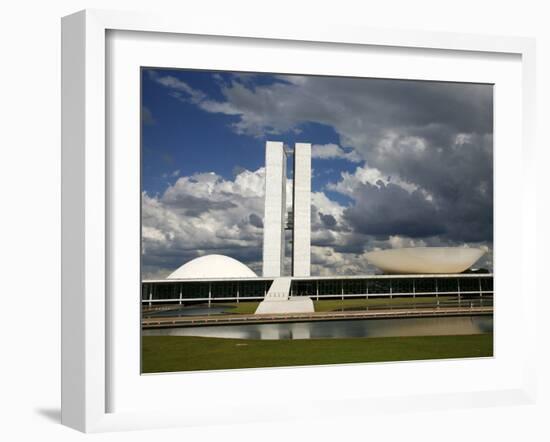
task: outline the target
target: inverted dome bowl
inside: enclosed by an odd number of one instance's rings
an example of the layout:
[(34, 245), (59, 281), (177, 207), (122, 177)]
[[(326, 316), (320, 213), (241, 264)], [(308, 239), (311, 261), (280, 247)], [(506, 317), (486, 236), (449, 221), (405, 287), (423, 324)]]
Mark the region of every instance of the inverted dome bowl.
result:
[(479, 248), (453, 247), (417, 247), (415, 248), (406, 248), (382, 250), (370, 252), (366, 254), (367, 260), (372, 264), (388, 274), (448, 274), (461, 273), (469, 268), (482, 257), (485, 251)]

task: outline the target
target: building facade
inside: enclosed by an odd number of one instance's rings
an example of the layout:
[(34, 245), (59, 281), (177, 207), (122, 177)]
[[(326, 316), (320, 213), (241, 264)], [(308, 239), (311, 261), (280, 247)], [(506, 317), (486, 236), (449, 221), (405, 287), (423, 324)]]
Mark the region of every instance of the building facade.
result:
[[(372, 298), (381, 297), (455, 297), (459, 300), (483, 297), (489, 300), (493, 297), (493, 274), (423, 275), (375, 275), (332, 277), (292, 277), (290, 296), (308, 296), (315, 300), (324, 299)], [(142, 304), (149, 305), (168, 303), (234, 301), (263, 300), (275, 278), (254, 278), (240, 279), (228, 279), (158, 280), (142, 281)]]
[(285, 222), (288, 214), (288, 226), (292, 231), (292, 247), (290, 273), (293, 276), (310, 276), (311, 210), (311, 143), (296, 143), (292, 152), (293, 158), (292, 199), (292, 210), (287, 214), (286, 201), (287, 165), (287, 153), (282, 142), (267, 141), (265, 148), (265, 197), (264, 220), (263, 255), (263, 269), (262, 273), (264, 277), (278, 277), (286, 275), (285, 262)]
[(293, 203), (293, 224), (292, 236), (293, 240), (292, 247), (292, 276), (299, 277), (310, 276), (311, 258), (311, 144), (307, 143), (296, 143), (294, 151)]
[(285, 239), (286, 201), (286, 169), (287, 159), (283, 143), (269, 141), (266, 143), (265, 156), (265, 193), (263, 247), (263, 270), (262, 272), (264, 277), (277, 277), (282, 275), (284, 271)]

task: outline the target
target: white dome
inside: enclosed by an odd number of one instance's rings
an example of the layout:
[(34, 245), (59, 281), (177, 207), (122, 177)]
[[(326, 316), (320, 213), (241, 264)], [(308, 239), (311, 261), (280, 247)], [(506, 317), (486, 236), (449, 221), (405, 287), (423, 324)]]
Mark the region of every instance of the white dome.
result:
[(199, 257), (192, 260), (184, 264), (168, 276), (167, 279), (204, 279), (227, 278), (252, 278), (257, 276), (249, 267), (235, 259), (228, 256), (213, 254)]
[(461, 273), (470, 267), (483, 256), (485, 250), (478, 248), (456, 247), (418, 247), (416, 248), (406, 248), (382, 250), (367, 253), (366, 257), (369, 262), (385, 272), (391, 274), (448, 274)]

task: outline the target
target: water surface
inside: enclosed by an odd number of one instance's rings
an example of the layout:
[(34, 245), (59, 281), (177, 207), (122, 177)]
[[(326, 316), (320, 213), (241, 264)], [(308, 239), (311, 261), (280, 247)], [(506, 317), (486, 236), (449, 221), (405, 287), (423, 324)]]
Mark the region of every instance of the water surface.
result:
[(421, 336), (430, 335), (460, 335), (489, 333), (493, 332), (493, 317), (489, 315), (478, 316), (377, 319), (345, 320), (306, 322), (228, 325), (180, 327), (157, 329), (146, 329), (142, 332), (144, 336), (192, 336), (226, 338), (243, 339), (266, 339), (270, 340), (287, 339), (344, 338), (377, 337)]

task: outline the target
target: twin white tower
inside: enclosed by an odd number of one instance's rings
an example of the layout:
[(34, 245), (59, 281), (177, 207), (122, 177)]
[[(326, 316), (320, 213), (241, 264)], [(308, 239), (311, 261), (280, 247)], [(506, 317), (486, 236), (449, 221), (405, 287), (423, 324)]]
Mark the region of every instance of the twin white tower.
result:
[(266, 156), (265, 205), (263, 251), (263, 277), (277, 277), (284, 276), (285, 240), (285, 228), (292, 230), (292, 255), (291, 276), (310, 276), (311, 254), (311, 143), (296, 143), (294, 150), (292, 194), (292, 210), (288, 215), (288, 223), (284, 226), (287, 217), (286, 202), (287, 162), (287, 153), (282, 142), (267, 141), (266, 146)]

